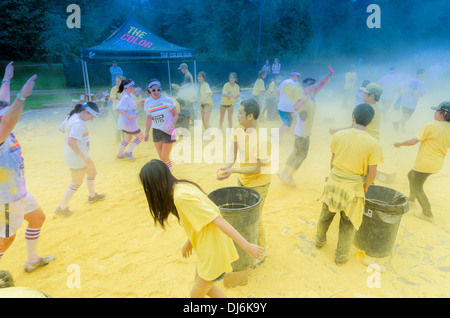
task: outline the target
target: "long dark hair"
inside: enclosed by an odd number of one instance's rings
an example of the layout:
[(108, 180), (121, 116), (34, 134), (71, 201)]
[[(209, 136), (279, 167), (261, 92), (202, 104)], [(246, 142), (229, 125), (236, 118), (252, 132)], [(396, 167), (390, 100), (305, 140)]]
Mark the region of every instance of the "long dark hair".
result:
[(179, 222), (180, 218), (176, 207), (174, 203), (173, 190), (175, 185), (182, 182), (189, 183), (198, 187), (202, 192), (203, 190), (197, 184), (191, 181), (183, 179), (178, 179), (174, 177), (165, 163), (157, 159), (153, 159), (145, 164), (141, 169), (139, 176), (142, 185), (148, 202), (150, 213), (154, 220), (155, 224), (159, 223), (163, 229), (165, 227), (165, 223), (172, 212)]
[[(82, 112), (85, 108), (84, 106), (85, 104), (78, 104), (76, 105), (75, 105), (74, 109), (70, 112), (68, 117), (70, 118), (73, 114)], [(96, 103), (91, 101), (88, 101), (86, 104), (88, 106), (94, 110), (94, 111), (99, 112), (99, 109)]]
[(124, 90), (125, 89), (124, 86), (132, 82), (134, 80), (130, 79), (126, 79), (122, 80), (120, 84), (118, 89), (118, 93), (122, 93)]

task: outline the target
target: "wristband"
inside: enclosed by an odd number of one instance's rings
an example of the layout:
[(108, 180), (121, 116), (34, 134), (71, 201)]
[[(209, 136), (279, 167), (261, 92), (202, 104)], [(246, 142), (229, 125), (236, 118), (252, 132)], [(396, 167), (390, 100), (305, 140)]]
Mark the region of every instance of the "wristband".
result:
[(11, 81), (8, 79), (5, 78), (1, 81), (3, 82), (1, 83), (6, 82), (10, 83)]
[(330, 74), (326, 75), (330, 78), (331, 78), (331, 75)]
[(24, 101), (26, 100), (26, 98), (20, 95), (22, 94), (18, 93), (17, 93), (16, 97), (21, 100)]

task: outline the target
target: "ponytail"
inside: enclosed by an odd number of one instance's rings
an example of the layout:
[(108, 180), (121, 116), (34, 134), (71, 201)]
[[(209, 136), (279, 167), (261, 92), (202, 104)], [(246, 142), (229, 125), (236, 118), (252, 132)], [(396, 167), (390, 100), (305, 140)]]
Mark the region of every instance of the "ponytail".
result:
[(118, 93), (122, 93), (123, 92), (125, 88), (124, 86), (132, 82), (134, 82), (130, 79), (124, 79), (123, 81), (122, 79), (120, 86), (119, 84)]
[(84, 110), (89, 106), (90, 108), (96, 112), (100, 112), (99, 111), (98, 105), (94, 102), (90, 101), (84, 104), (77, 104), (71, 112), (69, 113), (68, 118), (70, 118), (73, 114), (80, 113)]

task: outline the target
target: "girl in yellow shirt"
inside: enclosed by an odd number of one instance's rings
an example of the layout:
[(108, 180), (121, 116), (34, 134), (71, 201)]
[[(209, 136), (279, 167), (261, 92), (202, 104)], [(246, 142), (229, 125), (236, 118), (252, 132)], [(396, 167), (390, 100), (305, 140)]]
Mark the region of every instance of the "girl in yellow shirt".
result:
[(223, 86), (222, 95), (222, 99), (220, 105), (220, 117), (219, 126), (221, 130), (222, 128), (225, 115), (228, 109), (228, 128), (233, 128), (232, 123), (232, 119), (234, 107), (235, 100), (240, 97), (239, 85), (237, 85), (237, 77), (236, 73), (232, 72), (229, 76), (229, 82)]
[(409, 171), (408, 176), (410, 187), (410, 193), (409, 200), (413, 203), (417, 197), (423, 213), (415, 214), (414, 215), (432, 223), (433, 217), (429, 201), (424, 191), (423, 186), (427, 178), (432, 174), (439, 172), (442, 166), (447, 153), (447, 149), (450, 148), (450, 102), (442, 102), (439, 106), (431, 108), (436, 111), (434, 115), (436, 122), (430, 123), (424, 126), (414, 138), (401, 142), (395, 142), (394, 146), (398, 148), (402, 146), (412, 146), (421, 142), (414, 167)]
[(265, 88), (264, 80), (268, 74), (264, 71), (258, 71), (258, 76), (253, 88), (252, 93), (252, 98), (256, 100), (258, 103), (261, 112), (262, 103), (264, 98), (264, 95), (266, 91)]
[(200, 93), (199, 97), (196, 101), (198, 100), (200, 104), (201, 108), (201, 115), (204, 129), (205, 129), (204, 135), (205, 137), (205, 141), (210, 141), (210, 134), (209, 130), (210, 126), (209, 122), (213, 106), (213, 102), (211, 97), (213, 93), (209, 85), (206, 81), (206, 76), (205, 72), (198, 72), (197, 78), (200, 84)]
[(233, 242), (235, 242), (254, 258), (261, 259), (263, 254), (262, 248), (254, 244), (249, 243), (241, 234), (222, 217), (219, 209), (195, 183), (187, 180), (179, 180), (174, 177), (167, 166), (160, 160), (154, 159), (143, 166), (139, 175), (149, 206), (150, 212), (155, 222), (164, 227), (170, 214), (174, 215), (182, 225), (188, 237), (187, 241), (182, 248), (182, 257), (189, 257), (194, 250), (198, 256), (194, 284), (189, 295), (194, 298), (207, 296), (212, 297), (225, 297), (224, 293), (215, 285), (215, 281), (222, 279), (225, 273), (232, 271), (231, 263), (236, 261), (239, 257)]

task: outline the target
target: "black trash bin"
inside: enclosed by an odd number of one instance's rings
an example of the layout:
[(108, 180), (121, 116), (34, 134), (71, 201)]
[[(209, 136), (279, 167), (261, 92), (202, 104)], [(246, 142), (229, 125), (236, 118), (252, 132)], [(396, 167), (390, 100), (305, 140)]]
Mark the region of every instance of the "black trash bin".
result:
[[(218, 207), (223, 217), (250, 243), (257, 244), (258, 238), (258, 233), (259, 211), (261, 200), (260, 194), (255, 190), (248, 188), (235, 186), (237, 187), (227, 187), (218, 189), (211, 192), (208, 196)], [(233, 271), (238, 271), (250, 268), (255, 263), (255, 259), (252, 257), (239, 246), (235, 243), (236, 248), (240, 258), (232, 264)]]
[(387, 256), (391, 253), (394, 246), (398, 230), (403, 214), (409, 210), (409, 201), (407, 197), (401, 193), (393, 189), (377, 185), (373, 185), (368, 188), (366, 195), (365, 208), (362, 223), (355, 235), (354, 241), (354, 245), (365, 252), (367, 256), (376, 257), (383, 257)]

